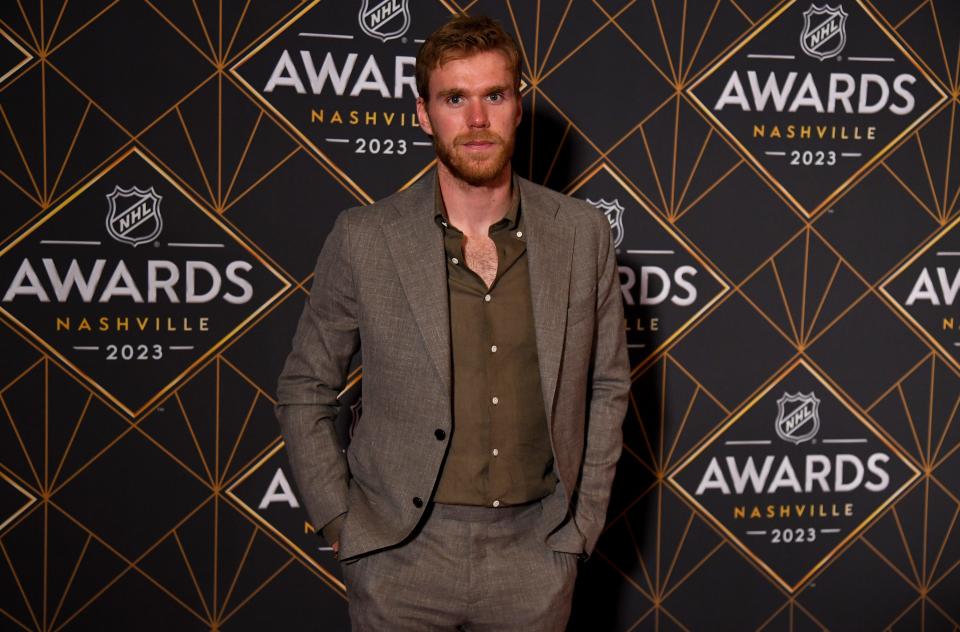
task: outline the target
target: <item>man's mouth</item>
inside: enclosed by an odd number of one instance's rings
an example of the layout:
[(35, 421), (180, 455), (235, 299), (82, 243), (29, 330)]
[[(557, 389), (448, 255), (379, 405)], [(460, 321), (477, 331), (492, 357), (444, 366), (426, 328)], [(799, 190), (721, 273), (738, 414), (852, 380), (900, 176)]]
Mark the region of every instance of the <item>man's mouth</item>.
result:
[(497, 144), (496, 139), (486, 138), (475, 138), (477, 139), (462, 140), (459, 144), (469, 149), (487, 149)]

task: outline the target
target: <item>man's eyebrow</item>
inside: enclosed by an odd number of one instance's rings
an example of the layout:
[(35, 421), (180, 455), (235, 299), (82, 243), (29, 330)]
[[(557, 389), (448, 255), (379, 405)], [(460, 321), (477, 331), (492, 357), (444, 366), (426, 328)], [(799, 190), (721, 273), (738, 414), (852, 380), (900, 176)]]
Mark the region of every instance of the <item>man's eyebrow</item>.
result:
[(454, 87), (444, 90), (439, 91), (436, 95), (441, 98), (457, 95), (462, 95), (464, 91), (463, 89)]
[[(436, 97), (443, 98), (451, 96), (461, 96), (467, 93), (465, 89), (458, 87), (453, 87), (438, 92)], [(512, 87), (507, 85), (497, 85), (488, 88), (482, 91), (482, 94), (487, 95), (497, 93), (504, 93), (512, 89)]]

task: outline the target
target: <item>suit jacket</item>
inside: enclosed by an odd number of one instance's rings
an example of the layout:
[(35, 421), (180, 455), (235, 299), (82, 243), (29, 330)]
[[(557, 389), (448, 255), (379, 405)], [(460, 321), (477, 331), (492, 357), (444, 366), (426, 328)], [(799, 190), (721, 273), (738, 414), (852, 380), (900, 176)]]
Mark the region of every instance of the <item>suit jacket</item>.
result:
[[(277, 411), (295, 479), (311, 522), (318, 528), (347, 511), (340, 535), (340, 558), (345, 559), (397, 544), (409, 535), (419, 522), (437, 482), (452, 428), (451, 354), (447, 282), (443, 235), (434, 220), (436, 178), (426, 177), (408, 189), (369, 206), (348, 209), (339, 215), (318, 259), (313, 284), (279, 382)], [(629, 374), (620, 286), (609, 224), (605, 216), (590, 205), (518, 178), (525, 224), (531, 290), (541, 384), (558, 483), (554, 493), (543, 500), (542, 537), (553, 550), (589, 555), (602, 529), (612, 482), (622, 443), (621, 427), (628, 400)], [(339, 446), (334, 423), (350, 360), (363, 342), (363, 415), (346, 453)]]

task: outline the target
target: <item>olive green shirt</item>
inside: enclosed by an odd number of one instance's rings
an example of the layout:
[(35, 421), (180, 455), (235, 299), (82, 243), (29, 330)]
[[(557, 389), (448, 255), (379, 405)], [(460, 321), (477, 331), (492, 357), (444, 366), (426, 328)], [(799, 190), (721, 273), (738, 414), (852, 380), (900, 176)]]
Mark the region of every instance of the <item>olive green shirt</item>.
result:
[(443, 231), (447, 265), (453, 381), (453, 427), (434, 500), (441, 503), (486, 506), (510, 506), (537, 500), (553, 492), (556, 481), (540, 381), (524, 229), (518, 186), (514, 181), (512, 202), (505, 216), (489, 228), (489, 235), (496, 246), (498, 261), (497, 274), (490, 288), (466, 263), (463, 250), (464, 234), (448, 221), (438, 185), (436, 200), (436, 221)]
[[(489, 290), (482, 279), (466, 265), (463, 249), (464, 234), (448, 222), (439, 186), (435, 201), (437, 226), (443, 231), (447, 268), (453, 380), (453, 423), (449, 447), (433, 501), (441, 503), (497, 507), (522, 504), (543, 498), (553, 492), (557, 479), (553, 471), (553, 459), (542, 396), (519, 187), (514, 181), (512, 203), (505, 217), (491, 226), (488, 233), (497, 247), (498, 267), (495, 279)], [(340, 514), (321, 529), (328, 542), (337, 542), (345, 514)]]

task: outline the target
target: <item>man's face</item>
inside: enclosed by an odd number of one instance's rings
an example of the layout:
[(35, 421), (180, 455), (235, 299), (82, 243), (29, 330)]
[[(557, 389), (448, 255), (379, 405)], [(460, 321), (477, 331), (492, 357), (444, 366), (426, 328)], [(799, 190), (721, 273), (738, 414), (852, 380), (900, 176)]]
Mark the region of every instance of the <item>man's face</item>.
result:
[(450, 61), (434, 69), (429, 78), (429, 100), (418, 99), (417, 108), (420, 125), (432, 136), (438, 159), (454, 176), (474, 186), (489, 184), (495, 181), (507, 170), (513, 153), (516, 130), (521, 118), (521, 108), (519, 98), (514, 89), (514, 79), (505, 55), (498, 51), (486, 51)]

